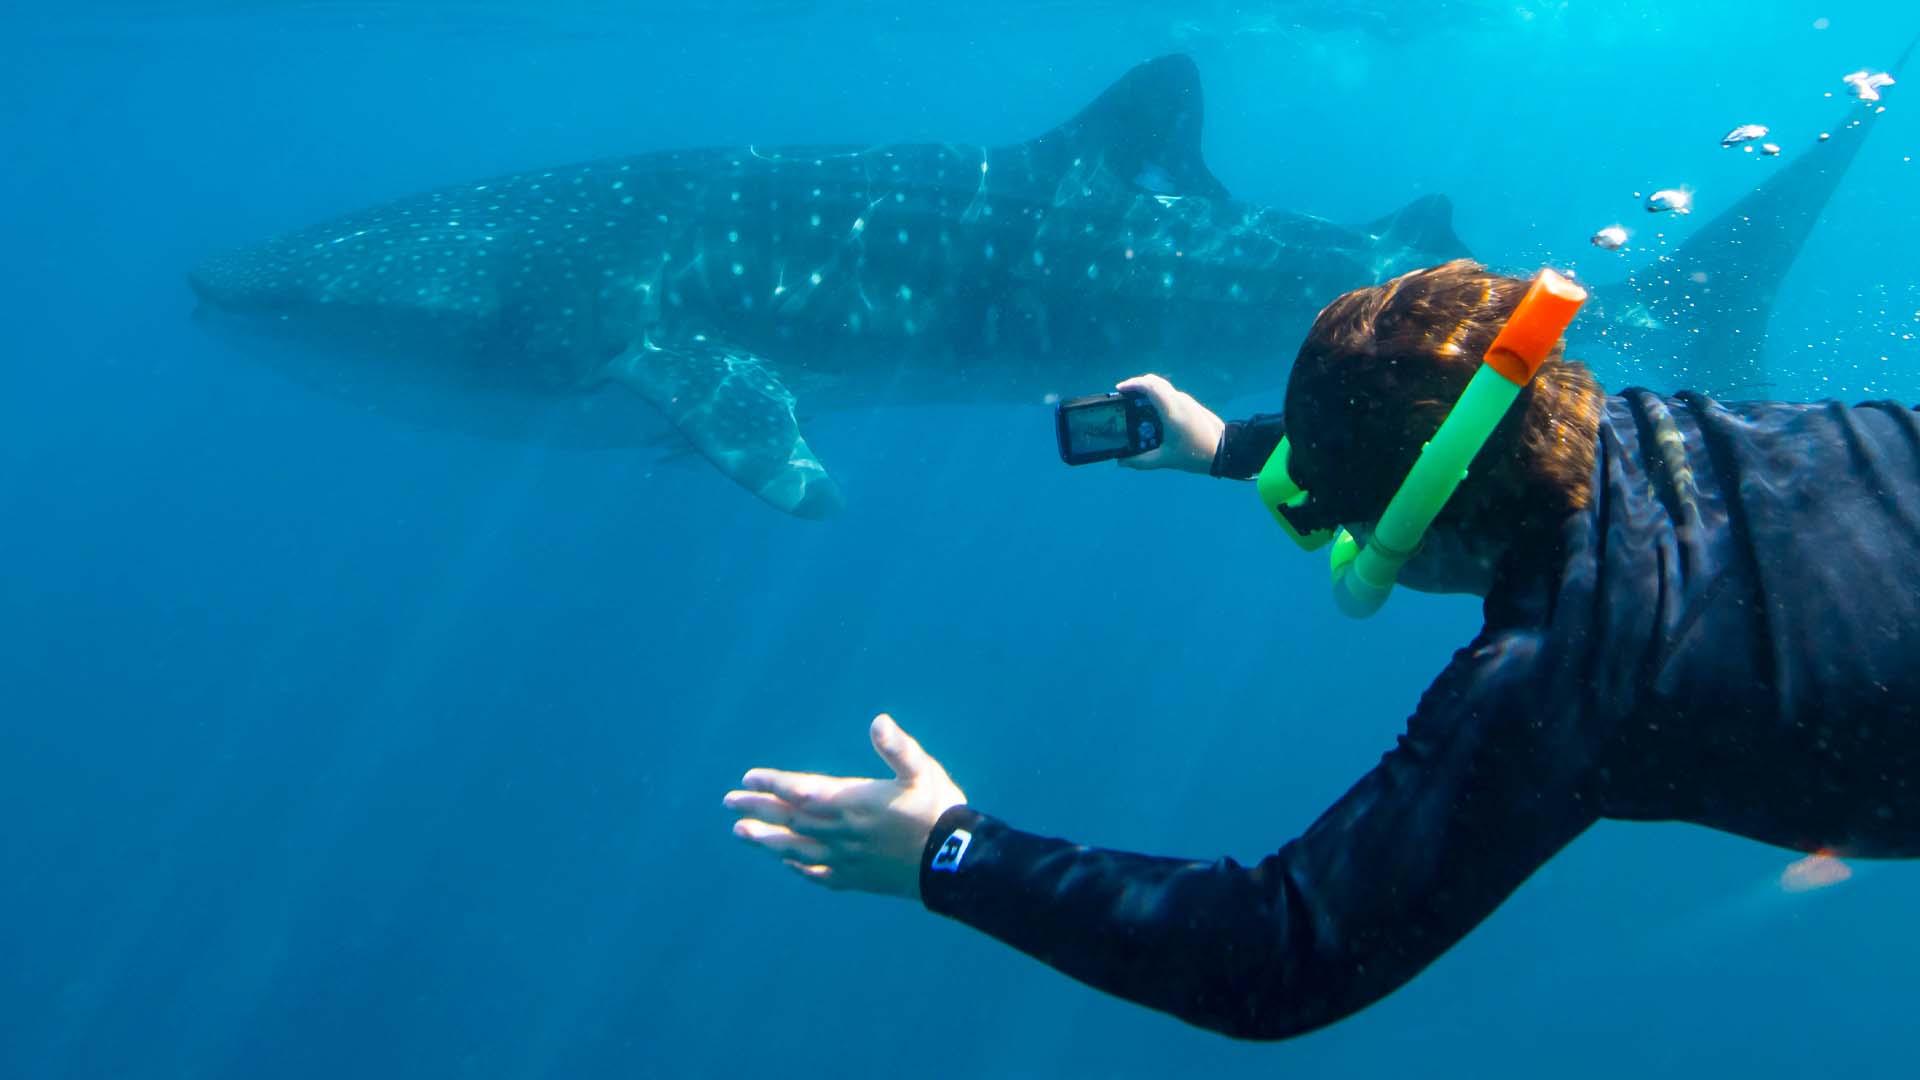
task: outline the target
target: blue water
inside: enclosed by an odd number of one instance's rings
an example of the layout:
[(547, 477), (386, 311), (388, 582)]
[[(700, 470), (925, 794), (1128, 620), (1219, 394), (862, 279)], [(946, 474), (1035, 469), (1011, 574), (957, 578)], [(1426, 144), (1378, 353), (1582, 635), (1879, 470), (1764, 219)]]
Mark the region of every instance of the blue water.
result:
[[(1243, 488), (1190, 477), (1059, 467), (1042, 405), (824, 414), (808, 430), (850, 494), (847, 513), (825, 525), (782, 518), (693, 460), (652, 452), (578, 453), (413, 429), (289, 384), (196, 331), (183, 271), (208, 252), (417, 189), (516, 169), (673, 146), (814, 141), (1015, 141), (1058, 123), (1138, 59), (1182, 49), (1198, 60), (1208, 96), (1207, 158), (1237, 194), (1346, 221), (1368, 221), (1428, 191), (1453, 195), (1458, 232), (1482, 259), (1519, 270), (1551, 260), (1595, 277), (1660, 249), (1608, 256), (1585, 238), (1637, 210), (1633, 192), (1685, 181), (1699, 192), (1693, 221), (1628, 222), (1678, 239), (1775, 164), (1718, 149), (1721, 132), (1751, 119), (1804, 133), (1842, 115), (1841, 74), (1891, 60), (1920, 18), (1892, 3), (1332, 3), (622, 4), (71, 4), (0, 14), (0, 886), (0, 1077), (1162, 1076), (1908, 1076), (1920, 871), (1874, 863), (1837, 888), (1790, 895), (1773, 886), (1790, 854), (1685, 826), (1601, 825), (1552, 863), (1468, 940), (1398, 994), (1334, 1028), (1283, 1045), (1238, 1044), (1100, 995), (914, 904), (817, 890), (731, 838), (719, 797), (751, 765), (871, 773), (865, 722), (886, 708), (942, 758), (976, 804), (1025, 828), (1133, 850), (1254, 860), (1296, 834), (1388, 748), (1425, 684), (1478, 625), (1474, 602), (1404, 595), (1364, 627), (1334, 614), (1319, 562), (1290, 556)], [(1897, 93), (1781, 295), (1769, 349), (1783, 394), (1920, 398), (1920, 123)], [(1229, 416), (1276, 406), (1278, 391), (1216, 405)], [(1634, 372), (1599, 357), (1610, 387)]]

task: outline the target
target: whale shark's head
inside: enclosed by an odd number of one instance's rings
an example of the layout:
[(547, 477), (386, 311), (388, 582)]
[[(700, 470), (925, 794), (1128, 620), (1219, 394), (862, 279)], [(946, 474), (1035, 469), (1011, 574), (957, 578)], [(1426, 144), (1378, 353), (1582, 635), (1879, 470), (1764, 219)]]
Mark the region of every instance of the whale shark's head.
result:
[(212, 331), (386, 352), (471, 348), (474, 337), (498, 326), (497, 291), (487, 276), (483, 252), (465, 237), (417, 245), (417, 251), (398, 247), (384, 228), (335, 225), (306, 230), (212, 255), (190, 271), (187, 283), (200, 303), (195, 319)]
[(191, 270), (186, 280), (198, 303), (193, 313), (194, 321), (207, 332), (226, 339), (300, 337), (310, 299), (301, 283), (279, 269), (278, 260), (261, 246), (223, 252), (207, 259)]
[(316, 350), (330, 351), (347, 343), (339, 338), (350, 331), (343, 320), (329, 332), (324, 321), (315, 317), (315, 303), (307, 284), (276, 270), (276, 258), (263, 245), (219, 253), (201, 262), (187, 274), (187, 283), (197, 302), (192, 312), (193, 323), (213, 340), (252, 354), (284, 359), (290, 348), (300, 348), (305, 364), (320, 366), (327, 362), (325, 356), (311, 355)]
[(198, 303), (191, 315), (198, 329), (235, 356), (365, 410), (429, 428), (444, 428), (492, 438), (534, 439), (559, 445), (601, 448), (641, 445), (660, 436), (661, 426), (650, 407), (620, 395), (602, 395), (585, 404), (553, 395), (553, 389), (575, 389), (567, 368), (548, 354), (528, 351), (529, 339), (498, 314), (486, 252), (467, 253), (455, 235), (389, 246), (378, 225), (319, 228), (213, 254), (188, 272), (186, 281)]
[(188, 283), (198, 300), (209, 309), (232, 314), (257, 314), (277, 316), (288, 314), (306, 299), (301, 284), (290, 271), (289, 261), (269, 243), (219, 253), (205, 260), (188, 273)]
[[(189, 271), (186, 282), (199, 303), (191, 315), (201, 332), (230, 350), (309, 385), (321, 387), (363, 404), (385, 403), (416, 394), (442, 394), (462, 401), (477, 392), (488, 399), (568, 385), (573, 374), (566, 352), (540, 351), (522, 330), (528, 321), (503, 318), (489, 251), (468, 242), (488, 235), (407, 229), (405, 245), (383, 221), (324, 225), (213, 254)], [(404, 407), (422, 415), (434, 409)], [(452, 426), (475, 428), (463, 419)]]

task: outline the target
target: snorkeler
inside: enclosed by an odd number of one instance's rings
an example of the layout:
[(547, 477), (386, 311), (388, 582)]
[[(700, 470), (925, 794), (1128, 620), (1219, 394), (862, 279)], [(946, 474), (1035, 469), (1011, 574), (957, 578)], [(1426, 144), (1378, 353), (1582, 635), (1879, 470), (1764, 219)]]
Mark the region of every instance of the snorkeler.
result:
[(1560, 335), (1583, 294), (1548, 273), (1528, 284), (1459, 260), (1341, 296), (1320, 313), (1291, 371), (1282, 413), (1229, 424), (1154, 375), (1121, 384), (1147, 393), (1166, 420), (1166, 444), (1128, 464), (1259, 480), (1262, 502), (1300, 544), (1333, 543), (1336, 600), (1348, 614), (1369, 614), (1393, 586), (1483, 595), (1485, 625), (1428, 689), (1394, 749), (1302, 834), (1253, 866), (1100, 850), (1019, 830), (973, 807), (943, 768), (887, 715), (872, 722), (872, 744), (895, 775), (884, 781), (754, 769), (726, 799), (738, 834), (825, 886), (913, 897), (1100, 989), (1238, 1038), (1284, 1039), (1348, 1016), (1401, 986), (1472, 930), (1547, 861), (1600, 818), (1688, 821), (1794, 850), (1873, 858), (1920, 856), (1920, 419), (1898, 404), (1719, 403), (1699, 395), (1605, 394), (1584, 365), (1564, 359)]

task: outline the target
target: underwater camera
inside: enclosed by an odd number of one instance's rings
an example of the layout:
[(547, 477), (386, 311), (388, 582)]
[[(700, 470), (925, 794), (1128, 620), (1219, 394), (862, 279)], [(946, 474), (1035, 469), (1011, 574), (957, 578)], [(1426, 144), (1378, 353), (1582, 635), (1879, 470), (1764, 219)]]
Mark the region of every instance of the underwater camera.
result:
[(1131, 390), (1075, 398), (1059, 402), (1055, 408), (1056, 435), (1061, 459), (1070, 466), (1133, 456), (1158, 448), (1164, 439), (1163, 422), (1157, 411), (1143, 393)]

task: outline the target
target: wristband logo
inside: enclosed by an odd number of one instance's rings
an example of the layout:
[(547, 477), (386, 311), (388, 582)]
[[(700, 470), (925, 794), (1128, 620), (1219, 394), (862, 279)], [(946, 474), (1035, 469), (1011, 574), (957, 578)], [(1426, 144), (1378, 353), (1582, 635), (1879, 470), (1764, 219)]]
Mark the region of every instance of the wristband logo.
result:
[(971, 833), (963, 829), (956, 829), (948, 836), (934, 856), (930, 864), (930, 870), (944, 872), (956, 872), (972, 840)]

